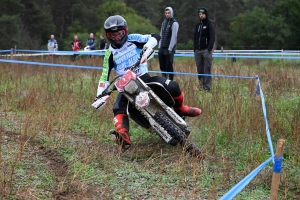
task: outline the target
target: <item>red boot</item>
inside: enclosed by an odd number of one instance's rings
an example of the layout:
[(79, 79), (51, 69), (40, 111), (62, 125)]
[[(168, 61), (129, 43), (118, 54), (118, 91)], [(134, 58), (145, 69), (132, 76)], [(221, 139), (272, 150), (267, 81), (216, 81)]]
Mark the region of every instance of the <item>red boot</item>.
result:
[(127, 115), (125, 114), (118, 114), (114, 117), (115, 133), (114, 132), (115, 136), (116, 134), (117, 144), (122, 146), (122, 147), (126, 149), (130, 147), (131, 143), (129, 135), (129, 120)]
[(174, 108), (175, 112), (179, 115), (189, 116), (190, 117), (194, 117), (200, 115), (201, 111), (201, 109), (194, 107), (190, 107), (183, 104), (184, 102), (184, 94), (182, 91), (179, 96), (173, 98), (175, 102)]

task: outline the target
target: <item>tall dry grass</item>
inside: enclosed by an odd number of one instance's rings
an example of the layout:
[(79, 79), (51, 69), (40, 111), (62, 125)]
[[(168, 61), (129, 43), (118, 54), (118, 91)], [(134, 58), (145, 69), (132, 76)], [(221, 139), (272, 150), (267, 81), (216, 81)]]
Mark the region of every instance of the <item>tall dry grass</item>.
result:
[[(134, 146), (127, 152), (120, 154), (109, 140), (107, 133), (113, 127), (112, 118), (112, 107), (116, 93), (101, 112), (95, 110), (90, 106), (95, 96), (97, 84), (101, 71), (15, 64), (0, 63), (0, 117), (1, 121), (0, 182), (0, 194), (5, 198), (27, 199), (44, 198), (71, 199), (100, 199), (158, 199), (217, 199), (266, 159), (270, 157), (260, 99), (254, 95), (256, 87), (254, 79), (243, 79), (213, 78), (213, 88), (211, 94), (199, 90), (197, 78), (192, 76), (175, 75), (175, 79), (185, 93), (185, 104), (200, 107), (203, 111), (201, 117), (187, 119), (192, 129), (192, 139), (206, 154), (206, 159), (199, 163), (182, 153), (180, 147), (169, 147), (156, 136), (131, 123), (131, 135)], [(226, 60), (214, 59), (213, 73), (242, 76), (259, 76), (266, 99), (268, 118), (274, 145), (279, 138), (286, 139), (284, 166), (279, 194), (281, 199), (296, 199), (300, 192), (299, 181), (300, 168), (299, 150), (300, 116), (299, 112), (300, 74), (299, 63), (276, 60), (240, 60), (236, 63)], [(237, 198), (242, 199), (263, 199), (268, 196), (271, 183), (272, 166), (268, 165), (246, 188)], [(94, 66), (102, 66), (103, 58), (83, 56), (73, 63), (69, 57), (46, 57), (39, 58), (35, 57), (17, 58), (24, 60)], [(196, 73), (194, 59), (179, 59), (175, 61), (175, 71)], [(149, 70), (159, 70), (157, 59), (149, 63)]]

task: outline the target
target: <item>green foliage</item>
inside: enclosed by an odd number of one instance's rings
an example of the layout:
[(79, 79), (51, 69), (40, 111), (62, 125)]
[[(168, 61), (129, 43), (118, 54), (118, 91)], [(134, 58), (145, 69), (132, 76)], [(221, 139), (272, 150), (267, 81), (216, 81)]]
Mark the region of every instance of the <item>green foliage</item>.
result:
[(72, 50), (71, 45), (72, 40), (73, 42), (74, 35), (78, 35), (79, 40), (83, 41), (82, 42), (82, 48), (86, 47), (85, 46), (86, 41), (89, 37), (89, 34), (86, 29), (83, 28), (78, 20), (75, 20), (75, 21), (72, 26), (68, 27), (68, 33), (69, 33), (65, 39), (64, 38), (63, 45), (63, 49), (68, 50)]
[(103, 25), (105, 21), (109, 16), (116, 15), (120, 15), (125, 18), (127, 22), (129, 31), (129, 35), (131, 33), (139, 33), (143, 34), (150, 33), (159, 33), (158, 29), (151, 25), (150, 20), (143, 17), (142, 17), (136, 13), (136, 11), (131, 8), (127, 7), (125, 3), (121, 3), (117, 1), (113, 1), (113, 2), (109, 1), (99, 7), (98, 12), (98, 16), (97, 14), (98, 21), (103, 22), (100, 28), (102, 34), (104, 32), (103, 27)]
[(163, 1), (164, 0), (146, 0), (142, 1), (130, 0), (125, 0), (126, 5), (134, 9), (137, 13), (145, 18), (150, 20), (151, 24), (158, 28), (161, 26), (161, 23), (164, 16), (163, 11), (165, 5), (162, 5)]
[[(172, 7), (174, 11), (174, 17), (179, 23), (179, 31), (177, 39), (178, 45), (178, 49), (193, 49), (190, 42), (193, 38), (195, 24), (199, 21), (197, 10), (201, 7), (207, 7), (209, 14), (209, 19), (216, 24), (216, 39), (215, 46), (217, 50), (223, 47), (232, 49), (236, 48), (243, 49), (255, 48), (256, 49), (299, 49), (300, 38), (299, 34), (300, 4), (299, 0), (268, 0), (264, 1), (258, 0), (205, 0), (201, 1), (187, 0), (147, 0), (143, 1), (125, 0), (108, 1), (100, 0), (63, 0), (0, 0), (0, 20), (12, 23), (5, 27), (1, 27), (0, 49), (5, 49), (10, 48), (16, 45), (20, 48), (35, 49), (44, 49), (51, 34), (54, 34), (58, 42), (60, 50), (70, 50), (70, 40), (75, 32), (81, 36), (83, 41), (87, 39), (90, 32), (96, 33), (96, 39), (99, 39), (99, 35), (103, 33), (103, 24), (106, 18), (112, 15), (122, 15), (128, 21), (130, 33), (159, 33), (164, 16), (164, 8), (168, 6)], [(81, 26), (81, 30), (70, 28), (76, 26)], [(5, 38), (2, 36), (4, 31), (6, 34)], [(8, 16), (13, 18), (2, 18)]]
[(194, 45), (193, 40), (188, 40), (187, 43), (178, 43), (177, 45), (177, 49), (180, 50), (186, 50), (193, 49), (194, 48), (193, 43)]
[(276, 49), (281, 48), (284, 43), (285, 39), (289, 37), (290, 33), (290, 30), (287, 24), (285, 23), (284, 18), (280, 17), (273, 16), (267, 12), (264, 8), (255, 7), (252, 11), (247, 11), (243, 14), (239, 14), (231, 24), (232, 36), (232, 43), (235, 49), (248, 47), (246, 48), (256, 49), (259, 47), (265, 49)]
[(21, 24), (21, 21), (18, 15), (14, 15), (10, 16), (6, 15), (2, 15), (2, 17), (0, 17), (0, 25), (1, 23), (0, 30), (0, 40), (1, 48), (4, 49), (8, 49), (13, 48), (15, 44), (17, 44), (18, 41), (15, 39), (18, 37), (19, 31), (18, 31)]
[[(276, 4), (274, 9), (271, 14), (274, 15), (279, 16), (289, 29), (291, 34), (290, 33), (290, 37), (286, 38), (285, 39), (285, 48), (289, 47), (293, 49), (299, 49), (300, 47), (300, 19), (300, 12), (299, 14), (300, 6), (300, 1), (296, 0), (282, 0)], [(284, 29), (287, 27), (278, 26), (281, 27), (278, 29)]]
[(24, 6), (21, 2), (21, 0), (1, 0), (0, 3), (0, 11), (1, 15), (16, 15), (20, 14), (22, 10), (24, 10), (25, 7)]
[(128, 24), (129, 29), (128, 27), (129, 34), (132, 33), (138, 33), (145, 34), (156, 33), (160, 34), (159, 33), (158, 29), (151, 25), (150, 20), (140, 16), (135, 13), (131, 12), (130, 13), (124, 14), (124, 18), (125, 18)]

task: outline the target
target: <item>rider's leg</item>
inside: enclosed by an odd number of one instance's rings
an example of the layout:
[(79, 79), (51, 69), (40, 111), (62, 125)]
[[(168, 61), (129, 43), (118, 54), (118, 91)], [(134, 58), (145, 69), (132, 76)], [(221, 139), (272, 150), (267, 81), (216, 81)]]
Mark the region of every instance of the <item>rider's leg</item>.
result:
[(175, 102), (175, 104), (173, 107), (176, 112), (180, 115), (188, 116), (193, 117), (198, 116), (201, 112), (201, 110), (200, 109), (195, 107), (191, 107), (184, 105), (184, 93), (181, 91), (179, 86), (177, 82), (169, 80), (163, 77), (155, 76), (151, 76), (148, 74), (146, 74), (140, 77), (146, 83), (154, 82), (158, 82), (162, 84), (164, 88), (168, 91), (173, 98)]
[(119, 94), (113, 108), (114, 116), (114, 123), (117, 140), (117, 143), (125, 148), (128, 148), (131, 144), (129, 133), (129, 121), (126, 111), (128, 100), (121, 94)]
[[(131, 145), (131, 143), (129, 133), (129, 123), (128, 116), (125, 114), (117, 114), (114, 118), (115, 131), (117, 134), (117, 143), (122, 146), (127, 148)], [(126, 147), (127, 145), (128, 147)]]
[(201, 111), (201, 109), (195, 107), (191, 107), (184, 105), (184, 93), (181, 91), (180, 95), (176, 97), (173, 97), (174, 101), (175, 101), (174, 110), (180, 115), (188, 116), (193, 117), (200, 115)]

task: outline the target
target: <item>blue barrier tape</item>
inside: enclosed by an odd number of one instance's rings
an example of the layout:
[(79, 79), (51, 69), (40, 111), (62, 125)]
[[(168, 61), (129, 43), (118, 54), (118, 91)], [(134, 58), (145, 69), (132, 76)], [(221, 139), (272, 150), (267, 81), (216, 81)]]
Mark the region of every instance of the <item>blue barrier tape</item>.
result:
[(255, 56), (251, 55), (247, 56), (238, 56), (230, 55), (226, 56), (222, 55), (213, 55), (214, 58), (246, 58), (261, 59), (283, 59), (296, 60), (300, 60), (300, 57), (284, 56)]
[(41, 53), (49, 54), (62, 55), (67, 55), (65, 54), (72, 55), (76, 54), (93, 55), (105, 55), (105, 51), (75, 51), (77, 52), (73, 51), (55, 51), (39, 50), (24, 50), (16, 49), (16, 52), (24, 52)]
[(258, 76), (257, 79), (260, 91), (260, 95), (262, 106), (264, 118), (265, 122), (266, 130), (267, 137), (270, 150), (271, 155), (273, 159), (273, 164), (274, 162), (274, 152), (272, 142), (269, 126), (267, 116), (265, 101), (264, 96), (260, 82), (260, 80)]
[(91, 69), (102, 70), (103, 68), (104, 67), (87, 66), (72, 65), (62, 64), (45, 63), (43, 62), (32, 62), (26, 61), (12, 60), (0, 59), (0, 62), (15, 63), (20, 64), (37, 65), (43, 66), (58, 67), (76, 68), (85, 69)]
[[(289, 55), (300, 56), (300, 51), (287, 51), (281, 52), (283, 51), (264, 52), (258, 52), (252, 51), (246, 52), (242, 52), (238, 51), (240, 52), (215, 52), (212, 54), (217, 55), (224, 55), (224, 56), (233, 54), (236, 55), (272, 55), (276, 54), (281, 55)], [(30, 50), (16, 49), (17, 52), (37, 52), (41, 53), (54, 52), (65, 52), (72, 53), (75, 51), (57, 51), (39, 50)], [(180, 54), (193, 55), (195, 54), (191, 51), (182, 52), (178, 51), (175, 55)], [(99, 50), (85, 51), (81, 50), (77, 52), (92, 52), (90, 53), (97, 52), (104, 52), (107, 50)], [(3, 50), (6, 51), (12, 51), (10, 50)], [(1, 53), (1, 49), (0, 51)], [(157, 54), (157, 51), (156, 52)]]
[(222, 197), (218, 200), (229, 200), (233, 198), (246, 186), (247, 186), (250, 181), (253, 180), (258, 173), (274, 158), (272, 157), (271, 157), (268, 159), (263, 163), (255, 169), (243, 179), (237, 184), (233, 187)]
[[(300, 60), (300, 57), (284, 56), (256, 56), (252, 55), (244, 56), (226, 55), (221, 55), (213, 54), (213, 58), (244, 58), (261, 59), (283, 59), (296, 60)], [(175, 57), (194, 57), (194, 54), (174, 54)]]
[[(283, 59), (296, 60), (300, 60), (300, 54), (296, 52), (295, 53), (275, 52), (270, 53), (266, 53), (260, 52), (262, 53), (234, 53), (231, 52), (227, 53), (213, 53), (213, 57), (216, 58), (239, 58), (268, 59)], [(72, 55), (76, 54), (87, 55), (105, 55), (105, 51), (76, 51), (78, 52), (70, 51), (57, 51), (37, 50), (26, 50), (16, 49), (16, 52), (28, 52), (43, 53), (47, 54), (64, 55)], [(177, 53), (173, 55), (176, 57), (194, 57), (194, 53)], [(259, 56), (262, 55), (269, 55), (267, 54), (272, 55), (270, 56)], [(3, 50), (9, 52), (12, 50)], [(280, 56), (272, 56), (273, 55), (282, 55)], [(155, 57), (159, 54), (155, 53)], [(260, 55), (255, 55), (255, 54), (259, 54)], [(290, 56), (293, 55), (295, 56)]]
[(219, 55), (217, 54), (224, 55), (287, 55), (300, 56), (300, 53), (298, 52), (226, 52), (228, 53), (223, 52), (223, 53), (216, 52), (212, 54)]
[(11, 52), (11, 50), (0, 50), (0, 54), (1, 53)]
[(260, 87), (258, 83), (257, 84), (255, 92), (255, 95), (259, 95), (260, 93)]
[(281, 173), (282, 168), (282, 164), (283, 156), (280, 157), (276, 158), (274, 158), (274, 162), (275, 161), (273, 168), (273, 172), (277, 173)]
[(205, 76), (218, 77), (229, 78), (233, 78), (250, 79), (254, 79), (257, 77), (253, 76), (236, 76), (228, 75), (212, 74), (200, 74), (194, 73), (178, 72), (170, 72), (154, 71), (148, 71), (152, 73), (169, 74), (181, 75), (192, 76)]
[[(71, 68), (75, 68), (92, 69), (101, 70), (103, 69), (102, 65), (101, 67), (87, 66), (71, 65), (65, 64), (58, 64), (39, 62), (24, 61), (18, 60), (14, 60), (0, 59), (0, 62), (4, 62), (20, 64), (37, 65), (44, 66), (63, 67)], [(165, 74), (163, 73), (172, 74), (182, 75), (191, 76), (208, 76), (215, 77), (232, 78), (236, 78), (253, 79), (257, 77), (252, 76), (232, 76), (228, 75), (212, 74), (197, 74), (193, 73), (177, 72), (170, 72), (152, 71), (151, 70), (148, 72), (152, 73), (156, 73)]]

